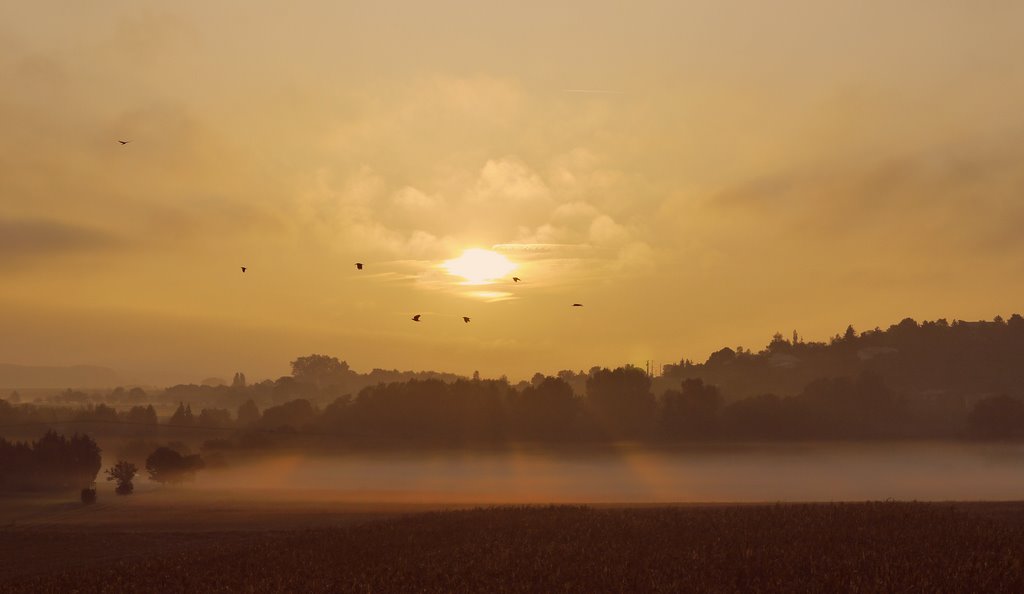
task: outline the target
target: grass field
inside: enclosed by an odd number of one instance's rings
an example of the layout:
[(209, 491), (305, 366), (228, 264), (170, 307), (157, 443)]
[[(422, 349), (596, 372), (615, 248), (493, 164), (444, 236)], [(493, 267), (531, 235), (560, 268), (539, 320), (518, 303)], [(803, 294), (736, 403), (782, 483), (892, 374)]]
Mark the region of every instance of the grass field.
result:
[[(175, 530), (157, 521), (158, 530), (143, 530), (144, 525), (61, 523), (17, 526), (0, 531), (0, 591), (11, 592), (269, 592), (555, 592), (759, 592), (1024, 591), (1024, 507), (1020, 504), (879, 503), (648, 507), (505, 507), (434, 511), (372, 507), (324, 508), (308, 517), (301, 510), (253, 508), (244, 526), (212, 523), (207, 530)], [(309, 528), (309, 517), (320, 517), (319, 527)], [(215, 505), (204, 513), (210, 518), (219, 514)]]

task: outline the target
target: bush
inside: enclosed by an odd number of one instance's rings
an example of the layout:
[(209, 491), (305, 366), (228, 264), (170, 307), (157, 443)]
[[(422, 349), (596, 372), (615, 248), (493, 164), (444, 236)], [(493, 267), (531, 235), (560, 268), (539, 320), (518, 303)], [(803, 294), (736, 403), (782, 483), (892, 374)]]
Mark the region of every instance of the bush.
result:
[(184, 456), (176, 450), (166, 447), (159, 447), (146, 459), (146, 468), (150, 476), (151, 480), (162, 483), (178, 483), (194, 479), (196, 472), (204, 467), (204, 463), (199, 455), (192, 455)]
[(117, 486), (115, 492), (119, 495), (130, 495), (133, 491), (133, 485), (132, 481), (138, 470), (135, 464), (122, 460), (106, 471), (108, 477), (107, 481), (117, 480)]
[(96, 488), (83, 488), (80, 495), (82, 503), (85, 504), (92, 504), (96, 502)]

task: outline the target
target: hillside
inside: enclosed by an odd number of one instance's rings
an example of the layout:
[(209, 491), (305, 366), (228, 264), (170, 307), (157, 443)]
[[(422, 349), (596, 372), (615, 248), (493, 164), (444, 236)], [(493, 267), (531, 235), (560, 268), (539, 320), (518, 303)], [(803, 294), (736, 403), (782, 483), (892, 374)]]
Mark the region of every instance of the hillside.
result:
[(713, 353), (703, 364), (685, 360), (676, 365), (666, 365), (660, 383), (676, 386), (681, 379), (698, 378), (717, 387), (728, 401), (769, 393), (784, 397), (798, 394), (811, 382), (824, 378), (853, 377), (868, 373), (879, 378), (890, 388), (905, 395), (919, 398), (974, 397), (1003, 393), (1016, 396), (1024, 394), (1024, 317), (1015, 313), (1007, 321), (998, 316), (992, 321), (948, 321), (944, 319), (919, 323), (910, 317), (885, 329), (877, 328), (859, 333), (851, 327), (828, 342), (803, 342), (798, 336), (788, 339), (779, 334), (761, 351), (725, 348)]

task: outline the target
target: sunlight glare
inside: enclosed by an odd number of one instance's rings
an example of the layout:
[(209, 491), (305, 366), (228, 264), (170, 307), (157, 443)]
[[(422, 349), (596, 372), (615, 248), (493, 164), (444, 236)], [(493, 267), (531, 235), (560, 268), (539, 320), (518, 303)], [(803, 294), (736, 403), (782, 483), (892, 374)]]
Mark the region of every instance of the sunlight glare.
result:
[(503, 255), (489, 250), (477, 248), (471, 248), (466, 250), (457, 258), (445, 261), (442, 265), (450, 274), (464, 278), (466, 282), (464, 284), (476, 285), (489, 284), (507, 275), (518, 267)]

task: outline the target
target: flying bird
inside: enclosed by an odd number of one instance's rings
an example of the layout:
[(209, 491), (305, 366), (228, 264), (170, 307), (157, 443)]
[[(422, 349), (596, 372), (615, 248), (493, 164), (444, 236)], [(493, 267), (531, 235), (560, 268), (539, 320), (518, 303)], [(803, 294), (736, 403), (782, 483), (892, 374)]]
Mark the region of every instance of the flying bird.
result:
[(468, 323), (471, 321), (470, 317), (463, 316), (462, 318), (464, 322), (464, 323)]
[(573, 302), (572, 307), (581, 307), (584, 306), (580, 303), (574, 303)]
[(356, 262), (358, 263), (355, 263), (355, 268), (356, 266), (357, 270), (362, 270), (364, 266), (364, 264), (360, 262)]
[(421, 315), (419, 314), (417, 314), (412, 317), (412, 321), (417, 322), (421, 321), (420, 320)]
[(520, 282), (522, 280), (518, 277), (512, 277), (512, 280), (516, 283)]
[(118, 140), (117, 143), (118, 141), (121, 145), (125, 145), (133, 141), (129, 140)]
[(242, 273), (245, 273), (247, 269), (247, 267), (243, 266), (241, 268)]

